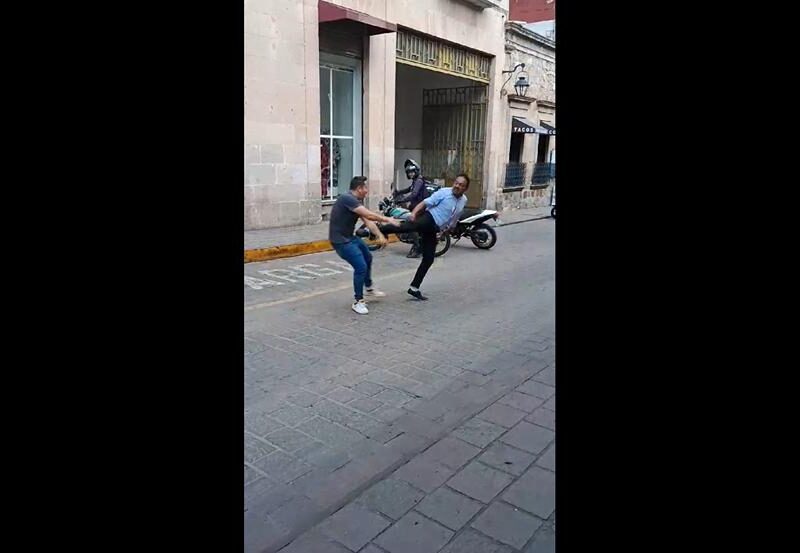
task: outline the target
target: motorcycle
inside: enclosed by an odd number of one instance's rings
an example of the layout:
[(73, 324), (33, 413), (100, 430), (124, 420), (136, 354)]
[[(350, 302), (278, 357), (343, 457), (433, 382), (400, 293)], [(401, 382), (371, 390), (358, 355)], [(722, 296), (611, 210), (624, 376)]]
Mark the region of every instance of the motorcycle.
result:
[[(457, 243), (462, 237), (469, 237), (475, 246), (481, 249), (490, 249), (496, 244), (497, 238), (495, 230), (487, 224), (489, 219), (498, 220), (498, 212), (493, 210), (465, 210), (462, 213), (456, 226), (447, 233), (454, 239), (453, 244)], [(447, 247), (441, 253), (445, 253), (451, 244), (449, 241)]]

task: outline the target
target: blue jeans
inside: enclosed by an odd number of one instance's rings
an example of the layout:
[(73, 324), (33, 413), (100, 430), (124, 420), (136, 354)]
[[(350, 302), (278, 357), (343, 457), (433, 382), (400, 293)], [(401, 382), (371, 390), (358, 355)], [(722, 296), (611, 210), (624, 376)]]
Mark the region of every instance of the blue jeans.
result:
[(338, 255), (352, 266), (354, 270), (353, 282), (354, 286), (354, 296), (357, 301), (363, 299), (363, 288), (365, 284), (368, 288), (372, 286), (371, 271), (372, 255), (367, 247), (359, 237), (353, 237), (350, 242), (342, 244), (332, 244)]

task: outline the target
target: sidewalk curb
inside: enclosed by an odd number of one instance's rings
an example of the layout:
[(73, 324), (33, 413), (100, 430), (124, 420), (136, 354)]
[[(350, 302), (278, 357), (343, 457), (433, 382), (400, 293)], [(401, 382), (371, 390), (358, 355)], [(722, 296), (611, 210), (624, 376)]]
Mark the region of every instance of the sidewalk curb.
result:
[[(328, 240), (320, 240), (310, 242), (253, 249), (244, 251), (244, 263), (258, 262), (322, 252), (330, 251), (334, 250), (331, 244)], [(387, 238), (389, 243), (397, 242), (398, 240), (395, 235), (391, 235)]]
[(553, 218), (549, 215), (544, 215), (546, 216), (541, 216), (528, 219), (524, 219), (522, 220), (505, 223), (497, 224), (498, 227), (507, 226), (521, 223), (541, 220)]
[[(329, 251), (333, 251), (333, 248), (328, 240), (319, 240), (310, 242), (276, 246), (264, 248), (248, 249), (244, 250), (244, 263), (260, 262), (283, 258), (298, 256)], [(497, 227), (507, 226), (521, 223), (552, 218), (548, 215), (513, 222), (497, 224)], [(397, 236), (391, 234), (388, 238), (389, 243), (398, 242)]]

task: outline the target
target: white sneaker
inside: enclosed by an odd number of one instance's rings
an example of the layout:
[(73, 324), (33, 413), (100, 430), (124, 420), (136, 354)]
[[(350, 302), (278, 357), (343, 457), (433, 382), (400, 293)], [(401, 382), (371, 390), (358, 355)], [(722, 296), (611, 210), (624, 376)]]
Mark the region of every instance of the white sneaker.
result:
[(363, 299), (361, 300), (353, 302), (352, 307), (353, 311), (359, 314), (368, 314), (368, 310), (366, 304)]
[(386, 295), (385, 293), (381, 291), (374, 287), (370, 288), (366, 288), (365, 293), (366, 296), (373, 297), (385, 297)]

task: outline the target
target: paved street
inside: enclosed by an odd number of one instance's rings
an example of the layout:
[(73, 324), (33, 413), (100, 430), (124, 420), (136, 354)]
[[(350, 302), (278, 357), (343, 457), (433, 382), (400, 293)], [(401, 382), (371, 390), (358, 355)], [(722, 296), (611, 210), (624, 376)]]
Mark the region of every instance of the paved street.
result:
[(555, 504), (554, 220), (547, 219), (497, 228), (498, 244), (486, 252), (463, 240), (435, 262), (421, 288), (431, 299), (421, 303), (404, 293), (419, 261), (404, 258), (409, 246), (397, 243), (374, 255), (373, 279), (388, 296), (370, 301), (368, 316), (352, 313), (352, 271), (332, 252), (245, 265), (245, 551), (259, 553), (365, 552), (369, 553), (502, 552), (542, 553), (554, 550)]

